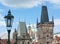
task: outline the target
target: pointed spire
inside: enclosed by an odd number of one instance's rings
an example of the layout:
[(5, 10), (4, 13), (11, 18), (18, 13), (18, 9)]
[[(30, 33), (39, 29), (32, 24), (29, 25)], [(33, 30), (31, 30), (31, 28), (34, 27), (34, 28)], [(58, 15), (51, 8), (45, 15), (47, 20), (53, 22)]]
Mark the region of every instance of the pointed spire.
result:
[(8, 12), (9, 13), (11, 13), (10, 8)]
[(52, 21), (54, 24), (54, 17), (52, 15)]
[(29, 27), (30, 25), (30, 20), (29, 22)]
[(20, 21), (20, 16), (19, 18), (19, 23)]
[(42, 6), (41, 17), (41, 23), (49, 22), (48, 12), (47, 7), (47, 0), (42, 0)]
[(26, 18), (25, 16), (23, 21), (26, 23)]
[(35, 32), (35, 27), (33, 23), (32, 28), (34, 30), (33, 33), (34, 31), (33, 39), (35, 39), (35, 34), (36, 30)]
[(17, 37), (18, 34), (16, 28), (14, 29), (14, 33)]
[(37, 26), (38, 24), (38, 17), (37, 19)]
[(11, 12), (9, 8), (8, 15), (11, 15)]
[(15, 32), (18, 32), (16, 30), (15, 28)]
[(47, 10), (47, 6), (42, 6), (41, 17), (41, 23), (48, 22), (49, 22), (48, 11)]

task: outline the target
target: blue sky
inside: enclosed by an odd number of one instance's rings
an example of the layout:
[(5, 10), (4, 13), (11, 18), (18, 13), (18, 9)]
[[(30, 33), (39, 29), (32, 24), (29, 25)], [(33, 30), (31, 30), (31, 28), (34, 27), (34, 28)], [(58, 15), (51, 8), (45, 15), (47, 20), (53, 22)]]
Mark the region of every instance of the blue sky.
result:
[[(14, 19), (13, 26), (11, 30), (13, 33), (13, 31), (16, 27), (16, 30), (18, 26), (18, 22), (21, 21), (26, 22), (27, 26), (30, 22), (30, 24), (36, 24), (37, 17), (38, 18), (40, 23), (41, 10), (42, 4), (43, 1), (43, 5), (46, 5), (48, 9), (48, 13), (50, 21), (52, 20), (52, 15), (54, 18), (54, 25), (55, 23), (54, 29), (54, 33), (60, 32), (60, 0), (42, 0), (44, 1), (40, 0), (0, 0), (0, 35), (2, 35), (7, 32), (4, 19), (3, 17), (6, 15), (7, 15), (9, 8), (11, 11), (12, 15), (14, 15)], [(46, 2), (48, 3), (45, 3)]]

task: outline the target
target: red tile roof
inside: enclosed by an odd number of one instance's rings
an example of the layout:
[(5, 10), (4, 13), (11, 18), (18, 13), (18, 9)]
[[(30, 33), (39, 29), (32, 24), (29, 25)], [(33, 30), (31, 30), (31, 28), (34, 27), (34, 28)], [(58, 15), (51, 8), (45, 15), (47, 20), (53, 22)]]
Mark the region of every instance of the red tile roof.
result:
[(56, 40), (59, 41), (60, 41), (60, 36), (56, 36)]

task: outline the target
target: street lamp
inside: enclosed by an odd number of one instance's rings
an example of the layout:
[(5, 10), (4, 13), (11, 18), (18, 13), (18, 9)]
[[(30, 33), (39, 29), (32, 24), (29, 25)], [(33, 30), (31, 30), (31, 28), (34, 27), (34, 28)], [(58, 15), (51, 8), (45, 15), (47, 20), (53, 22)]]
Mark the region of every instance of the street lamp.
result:
[(8, 44), (10, 44), (10, 34), (11, 30), (14, 17), (15, 16), (11, 15), (11, 11), (9, 9), (7, 16), (4, 17), (6, 22), (6, 25), (8, 33)]

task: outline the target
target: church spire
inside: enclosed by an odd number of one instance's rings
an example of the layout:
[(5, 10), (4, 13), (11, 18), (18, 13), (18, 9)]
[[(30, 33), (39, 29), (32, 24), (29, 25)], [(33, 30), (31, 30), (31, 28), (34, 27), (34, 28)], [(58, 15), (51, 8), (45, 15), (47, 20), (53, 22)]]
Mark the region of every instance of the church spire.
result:
[(18, 32), (16, 30), (15, 28), (15, 32)]
[(49, 22), (48, 11), (47, 10), (47, 6), (43, 5), (42, 6), (41, 17), (41, 23)]
[(52, 21), (54, 24), (54, 17), (52, 15)]
[(38, 25), (38, 17), (37, 20), (37, 24), (35, 25)]

